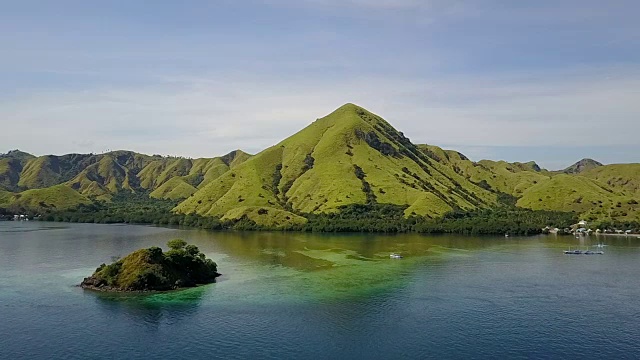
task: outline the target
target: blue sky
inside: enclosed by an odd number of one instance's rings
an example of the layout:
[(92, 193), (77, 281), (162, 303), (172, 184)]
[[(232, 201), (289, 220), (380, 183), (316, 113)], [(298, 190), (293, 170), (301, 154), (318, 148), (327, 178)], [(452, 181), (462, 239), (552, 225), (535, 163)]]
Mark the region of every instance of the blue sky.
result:
[(475, 160), (486, 158), (519, 161), (535, 160), (547, 168), (560, 168), (587, 156), (606, 163), (640, 161), (640, 24), (637, 20), (640, 4), (636, 1), (571, 1), (341, 0), (157, 1), (0, 1), (0, 152), (17, 148), (37, 154), (104, 151), (118, 149), (192, 157), (220, 155), (237, 148), (254, 153), (277, 142), (347, 102), (353, 102), (381, 115), (417, 143), (429, 143), (459, 150)]

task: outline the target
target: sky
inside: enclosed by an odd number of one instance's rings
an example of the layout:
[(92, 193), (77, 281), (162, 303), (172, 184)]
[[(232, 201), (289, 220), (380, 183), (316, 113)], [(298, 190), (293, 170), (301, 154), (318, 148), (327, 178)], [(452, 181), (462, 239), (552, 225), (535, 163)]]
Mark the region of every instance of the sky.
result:
[(461, 151), (473, 160), (537, 161), (543, 167), (559, 170), (586, 156), (605, 163), (640, 162), (640, 24), (637, 20), (640, 4), (637, 0), (540, 0), (536, 1), (484, 0), (334, 0), (84, 1), (0, 1), (0, 152), (18, 149), (35, 154), (96, 153), (120, 148), (144, 153), (211, 158), (239, 148), (253, 154), (284, 139), (349, 101), (380, 115), (416, 143), (427, 143)]

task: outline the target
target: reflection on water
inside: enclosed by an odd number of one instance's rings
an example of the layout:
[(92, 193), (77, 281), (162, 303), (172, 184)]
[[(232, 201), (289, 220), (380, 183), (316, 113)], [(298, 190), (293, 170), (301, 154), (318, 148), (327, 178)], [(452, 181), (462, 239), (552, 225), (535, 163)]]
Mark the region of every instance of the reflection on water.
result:
[(100, 292), (89, 290), (83, 290), (86, 296), (90, 296), (94, 298), (99, 310), (107, 317), (122, 316), (132, 321), (152, 327), (156, 327), (168, 320), (172, 322), (187, 320), (195, 315), (198, 311), (203, 298), (211, 289), (210, 284), (205, 286), (161, 293), (112, 293)]
[(85, 293), (90, 294), (96, 298), (100, 303), (107, 304), (117, 304), (132, 308), (153, 308), (161, 306), (189, 306), (198, 305), (200, 301), (207, 292), (211, 290), (211, 284), (197, 287), (165, 292), (145, 293), (116, 293), (102, 292), (90, 290), (83, 290)]

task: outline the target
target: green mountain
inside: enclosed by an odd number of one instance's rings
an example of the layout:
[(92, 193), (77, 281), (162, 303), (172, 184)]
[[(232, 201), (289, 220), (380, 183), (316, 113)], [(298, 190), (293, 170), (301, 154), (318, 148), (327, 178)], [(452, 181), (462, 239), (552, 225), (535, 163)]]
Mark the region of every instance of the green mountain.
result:
[(316, 121), (296, 134), (254, 156), (200, 189), (174, 209), (180, 213), (194, 213), (206, 216), (227, 217), (238, 216), (239, 208), (246, 209), (248, 215), (256, 208), (263, 209), (265, 223), (273, 219), (267, 214), (287, 212), (290, 219), (294, 219), (294, 214), (335, 212), (343, 205), (373, 203), (407, 205), (406, 215), (413, 214), (430, 217), (438, 217), (455, 209), (470, 210), (496, 205), (496, 195), (472, 183), (445, 164), (440, 163), (421, 150), (382, 118), (353, 104), (346, 104), (327, 116)]
[[(15, 150), (0, 156), (0, 208), (47, 212), (78, 208), (82, 203), (100, 207), (113, 201), (120, 201), (118, 209), (125, 209), (136, 201), (149, 209), (167, 209), (176, 204), (173, 214), (209, 216), (208, 221), (231, 221), (262, 225), (272, 228), (297, 226), (326, 213), (334, 218), (348, 209), (350, 216), (360, 216), (358, 212), (385, 204), (389, 206), (376, 215), (394, 214), (400, 217), (419, 216), (435, 220), (447, 214), (493, 208), (502, 204), (513, 204), (526, 209), (574, 212), (589, 220), (614, 221), (640, 221), (640, 164), (603, 165), (594, 160), (584, 159), (562, 171), (547, 171), (532, 161), (526, 163), (485, 160), (474, 162), (459, 152), (425, 144), (416, 145), (379, 116), (353, 104), (346, 104), (279, 143), (253, 156), (237, 150), (220, 157), (194, 159), (140, 154), (129, 151), (116, 151), (103, 154), (78, 154), (35, 156)], [(202, 218), (191, 216), (189, 223)]]

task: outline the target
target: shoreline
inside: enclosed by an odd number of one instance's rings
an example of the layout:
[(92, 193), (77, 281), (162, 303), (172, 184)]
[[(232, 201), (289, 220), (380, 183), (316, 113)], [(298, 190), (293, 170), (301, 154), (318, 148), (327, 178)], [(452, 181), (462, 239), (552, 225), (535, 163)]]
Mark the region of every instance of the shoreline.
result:
[(606, 236), (621, 237), (625, 237), (640, 238), (640, 234), (612, 234), (602, 233), (598, 233), (594, 235), (597, 236)]
[[(126, 294), (145, 294), (164, 293), (175, 292), (204, 286), (216, 283), (215, 279), (214, 281), (204, 284), (196, 284), (195, 286), (191, 286), (171, 288), (166, 290), (155, 290), (151, 289), (147, 290), (126, 290), (118, 288), (107, 286), (97, 287), (99, 286), (89, 285), (82, 283), (74, 286), (82, 289), (101, 293)], [(222, 276), (220, 273), (216, 278)]]

